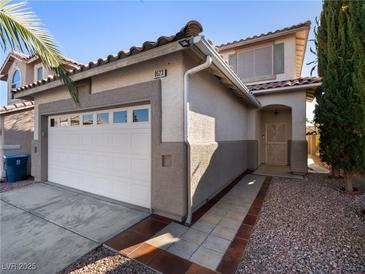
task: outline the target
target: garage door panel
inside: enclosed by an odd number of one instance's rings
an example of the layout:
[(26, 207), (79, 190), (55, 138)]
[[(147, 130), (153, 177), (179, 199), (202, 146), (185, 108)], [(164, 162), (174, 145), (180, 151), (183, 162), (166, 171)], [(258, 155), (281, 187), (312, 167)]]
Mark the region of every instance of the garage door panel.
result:
[(131, 162), (131, 172), (133, 173), (133, 177), (136, 178), (143, 180), (147, 180), (149, 177), (150, 172), (149, 163), (148, 159), (133, 159)]
[[(50, 181), (118, 200), (150, 208), (151, 140), (150, 122), (135, 123), (129, 118), (127, 123), (119, 124), (113, 124), (111, 119), (113, 110), (108, 110), (110, 124), (104, 125), (88, 125), (57, 127), (51, 127), (49, 122), (48, 159), (48, 176)], [(57, 117), (50, 117), (49, 119), (57, 119)]]
[(111, 161), (110, 164), (113, 171), (113, 174), (120, 174), (123, 176), (129, 175), (131, 168), (131, 162), (129, 158), (123, 157), (113, 156)]
[(150, 147), (148, 141), (149, 137), (150, 138), (146, 133), (140, 132), (142, 133), (137, 133), (133, 134), (132, 139), (131, 146), (131, 150), (134, 152), (132, 153), (144, 155), (146, 152), (147, 151), (149, 152)]

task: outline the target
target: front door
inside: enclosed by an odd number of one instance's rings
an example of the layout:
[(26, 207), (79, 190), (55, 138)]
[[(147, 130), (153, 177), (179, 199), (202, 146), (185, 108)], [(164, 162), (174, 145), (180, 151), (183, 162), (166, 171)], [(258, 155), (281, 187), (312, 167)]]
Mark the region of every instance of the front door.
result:
[(287, 123), (267, 123), (266, 126), (266, 163), (274, 165), (288, 165), (287, 156)]

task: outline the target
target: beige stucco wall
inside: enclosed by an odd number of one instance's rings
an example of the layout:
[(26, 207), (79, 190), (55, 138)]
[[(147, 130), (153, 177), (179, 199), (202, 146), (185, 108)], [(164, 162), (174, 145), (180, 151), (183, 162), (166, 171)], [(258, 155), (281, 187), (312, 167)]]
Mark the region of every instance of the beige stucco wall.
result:
[[(39, 64), (41, 62), (34, 62), (27, 64), (27, 62), (22, 60), (14, 60), (14, 61), (10, 67), (8, 73), (7, 87), (8, 97), (7, 95), (8, 100), (8, 104), (15, 102), (22, 101), (18, 99), (11, 99), (11, 85), (13, 74), (17, 68), (18, 69), (19, 69), (21, 76), (21, 86), (32, 83), (35, 81), (35, 73), (34, 69), (35, 65)], [(46, 67), (43, 66), (44, 71), (44, 75), (45, 77), (49, 75), (53, 74), (51, 70)]]
[[(284, 43), (284, 73), (276, 74), (274, 79), (272, 79), (265, 81), (261, 81), (259, 82), (275, 81), (279, 81), (288, 79), (292, 79), (296, 78), (296, 43), (295, 34), (283, 38), (277, 39), (270, 41), (264, 41), (260, 43), (257, 43), (253, 45), (249, 45), (221, 52), (224, 58), (228, 63), (229, 55), (240, 52), (250, 50), (264, 46), (272, 44), (277, 44)], [(253, 82), (249, 84), (253, 84)]]
[[(263, 95), (256, 94), (256, 97), (260, 102), (263, 107), (259, 110), (251, 110), (250, 117), (254, 117), (257, 119), (249, 119), (250, 138), (255, 137), (258, 142), (258, 164), (259, 164), (265, 161), (265, 151), (264, 126), (264, 122), (270, 117), (260, 110), (273, 105), (279, 105), (289, 107), (291, 110), (291, 129), (289, 137), (290, 137), (288, 147), (289, 154), (288, 157), (290, 167), (292, 172), (295, 173), (302, 174), (307, 172), (307, 149), (305, 120), (306, 116), (306, 90), (299, 90), (301, 91), (296, 91), (268, 94), (261, 94)], [(256, 130), (252, 131), (253, 126)], [(255, 136), (251, 134), (255, 132)]]
[[(182, 93), (183, 85), (183, 76), (182, 53), (175, 53), (163, 57), (139, 64), (134, 65), (97, 76), (92, 78), (91, 89), (91, 93), (97, 93), (108, 90), (132, 85), (138, 83), (150, 81), (154, 79), (154, 73), (156, 69), (167, 69), (167, 77), (161, 78), (162, 92), (162, 142), (183, 142), (183, 136), (182, 130), (183, 126), (183, 97)], [(35, 97), (35, 109), (37, 118), (38, 105), (44, 103), (70, 98), (67, 89), (63, 87), (59, 87), (40, 94)], [(38, 141), (38, 122), (36, 117), (35, 128), (34, 139)]]
[[(190, 111), (189, 112), (189, 128), (190, 162), (191, 191), (193, 211), (197, 209), (235, 179), (247, 169), (247, 159), (248, 155), (247, 150), (248, 123), (247, 106), (233, 95), (233, 91), (227, 88), (214, 76), (206, 70), (190, 76), (189, 85), (189, 94), (188, 99)], [(203, 61), (193, 61), (185, 58), (186, 69), (197, 65)]]
[[(2, 155), (5, 153), (10, 153), (23, 154), (21, 153), (31, 154), (31, 145), (33, 136), (34, 124), (34, 113), (33, 109), (26, 109), (28, 110), (18, 111), (0, 115), (1, 136), (0, 141), (0, 146), (7, 145), (18, 145), (21, 147), (18, 149), (0, 149), (0, 174), (3, 174), (3, 160)], [(28, 161), (28, 174), (30, 174), (30, 158)]]
[(232, 91), (228, 89), (215, 77), (205, 71), (194, 75), (191, 78), (189, 92), (189, 103), (190, 107), (189, 120), (189, 125), (190, 141), (193, 143), (224, 141), (247, 140), (247, 107), (234, 96)]
[(300, 90), (302, 91), (271, 94), (261, 95), (256, 95), (256, 97), (260, 102), (263, 107), (271, 105), (282, 105), (290, 107), (292, 111), (292, 140), (306, 140), (306, 106), (306, 94), (305, 90)]

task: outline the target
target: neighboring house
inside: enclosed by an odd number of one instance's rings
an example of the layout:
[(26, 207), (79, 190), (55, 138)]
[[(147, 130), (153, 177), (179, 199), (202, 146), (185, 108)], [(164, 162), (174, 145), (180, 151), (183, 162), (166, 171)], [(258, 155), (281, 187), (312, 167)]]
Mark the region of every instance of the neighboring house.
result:
[[(147, 41), (141, 46), (96, 60), (71, 71), (70, 76), (78, 87), (80, 104), (76, 104), (60, 81), (54, 77), (18, 88), (15, 94), (15, 98), (35, 101), (35, 127), (32, 154), (32, 173), (38, 181), (48, 181), (104, 196), (148, 209), (155, 213), (180, 221), (190, 222), (191, 213), (200, 207), (248, 169), (255, 169), (262, 163), (289, 164), (293, 172), (306, 173), (305, 114), (306, 98), (313, 98), (313, 89), (321, 83), (315, 78), (299, 79), (309, 27), (308, 23), (281, 31), (242, 41), (252, 41), (252, 45), (257, 45), (266, 39), (273, 50), (282, 56), (275, 57), (263, 50), (265, 63), (271, 67), (261, 76), (261, 68), (245, 75), (247, 68), (242, 70), (243, 59), (240, 52), (247, 44), (238, 42), (216, 48), (201, 35), (202, 27), (197, 21), (190, 21), (181, 31), (171, 36), (162, 36), (153, 42)], [(272, 71), (275, 61), (268, 62), (267, 58), (274, 60), (283, 58), (276, 71)], [(276, 50), (272, 47), (277, 38), (285, 44)], [(246, 86), (239, 77), (255, 81)], [(233, 70), (223, 58), (230, 59)], [(261, 60), (260, 55), (255, 53), (254, 60)], [(275, 82), (261, 83), (258, 79)]]
[[(7, 57), (0, 69), (0, 80), (7, 81), (7, 105), (0, 108), (0, 177), (3, 177), (3, 159), (2, 155), (6, 153), (14, 153), (18, 154), (22, 153), (31, 154), (31, 146), (33, 138), (34, 124), (34, 103), (30, 101), (15, 99), (13, 90), (20, 87), (34, 82), (35, 81), (40, 81), (53, 73), (49, 69), (41, 64), (39, 58), (25, 55), (17, 52), (11, 52)], [(65, 58), (66, 62), (65, 69), (71, 69), (78, 67), (79, 63)], [(28, 174), (30, 174), (30, 160), (28, 163)]]

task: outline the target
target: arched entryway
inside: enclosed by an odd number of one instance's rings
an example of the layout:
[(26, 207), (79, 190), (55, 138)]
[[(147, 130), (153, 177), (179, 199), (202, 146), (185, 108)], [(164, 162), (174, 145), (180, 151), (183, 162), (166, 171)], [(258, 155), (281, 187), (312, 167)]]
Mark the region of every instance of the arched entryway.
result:
[(283, 105), (267, 105), (260, 110), (260, 134), (261, 138), (260, 143), (261, 163), (274, 166), (288, 166), (290, 157), (290, 141), (292, 138), (292, 112), (290, 107)]

